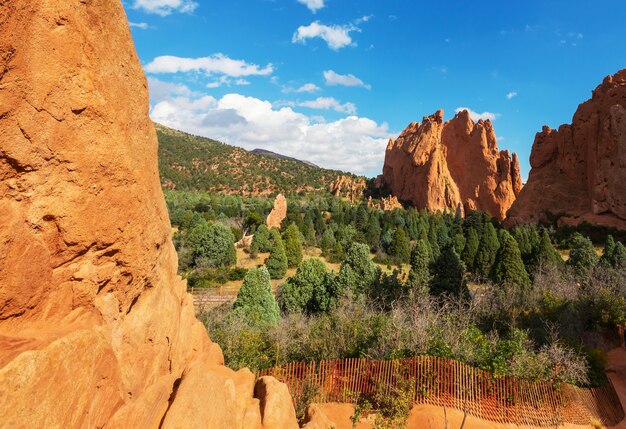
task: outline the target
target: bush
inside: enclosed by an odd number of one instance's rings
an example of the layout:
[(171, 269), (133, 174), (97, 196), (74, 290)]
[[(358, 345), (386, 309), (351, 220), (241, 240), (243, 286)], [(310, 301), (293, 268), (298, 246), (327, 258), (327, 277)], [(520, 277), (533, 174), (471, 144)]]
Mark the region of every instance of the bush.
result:
[(278, 279), (283, 278), (287, 271), (288, 267), (288, 263), (287, 258), (282, 240), (278, 234), (277, 235), (274, 240), (271, 248), (269, 257), (265, 260), (265, 264), (272, 279)]
[(262, 324), (276, 324), (280, 319), (279, 308), (273, 295), (270, 280), (270, 275), (265, 267), (251, 268), (246, 275), (242, 286), (233, 305), (233, 310), (244, 315), (248, 320)]

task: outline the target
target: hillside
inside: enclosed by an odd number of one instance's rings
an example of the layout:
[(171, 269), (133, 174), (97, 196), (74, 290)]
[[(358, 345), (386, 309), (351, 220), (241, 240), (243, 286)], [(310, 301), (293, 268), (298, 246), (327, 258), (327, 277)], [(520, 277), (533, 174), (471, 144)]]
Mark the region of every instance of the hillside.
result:
[(274, 158), (283, 159), (301, 162), (308, 165), (318, 168), (320, 167), (310, 161), (302, 160), (301, 160), (284, 155), (273, 152), (268, 150), (257, 148), (249, 152), (259, 155), (261, 155), (268, 156)]
[(163, 187), (167, 189), (205, 191), (249, 195), (262, 195), (278, 193), (290, 194), (305, 192), (325, 192), (338, 187), (332, 185), (340, 179), (345, 181), (346, 177), (365, 184), (365, 180), (349, 173), (316, 167), (302, 161), (257, 154), (207, 138), (195, 136), (156, 124), (157, 134), (159, 142), (159, 170)]

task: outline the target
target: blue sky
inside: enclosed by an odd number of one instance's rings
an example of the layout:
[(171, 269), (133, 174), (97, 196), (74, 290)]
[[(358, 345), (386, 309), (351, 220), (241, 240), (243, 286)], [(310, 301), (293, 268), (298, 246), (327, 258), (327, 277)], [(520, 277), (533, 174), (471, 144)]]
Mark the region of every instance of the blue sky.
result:
[(535, 133), (545, 124), (554, 127), (570, 121), (576, 108), (606, 76), (626, 67), (626, 1), (608, 0), (598, 4), (583, 0), (510, 2), (501, 0), (473, 2), (451, 1), (428, 2), (395, 0), (124, 0), (139, 56), (148, 76), (151, 93), (151, 117), (160, 123), (250, 149), (263, 148), (314, 162), (325, 167), (343, 169), (372, 177), (381, 173), (387, 139), (400, 133), (408, 124), (443, 108), (449, 120), (459, 107), (465, 107), (479, 115), (492, 118), (501, 148), (519, 153), (523, 178), (529, 173), (528, 159)]

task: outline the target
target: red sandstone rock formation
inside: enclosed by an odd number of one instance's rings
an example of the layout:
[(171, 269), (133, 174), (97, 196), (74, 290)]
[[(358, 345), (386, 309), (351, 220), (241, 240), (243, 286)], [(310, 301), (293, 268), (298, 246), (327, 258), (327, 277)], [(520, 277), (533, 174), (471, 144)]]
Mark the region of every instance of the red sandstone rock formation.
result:
[(368, 197), (367, 203), (368, 207), (373, 208), (379, 209), (385, 211), (390, 211), (395, 209), (399, 209), (403, 208), (402, 204), (398, 201), (397, 197), (391, 195), (387, 197), (382, 197), (378, 202), (374, 202), (371, 197)]
[(266, 224), (268, 228), (275, 228), (280, 229), (282, 221), (284, 220), (287, 214), (287, 200), (282, 194), (278, 194), (274, 202), (274, 206), (270, 213), (267, 217)]
[[(194, 306), (183, 281), (177, 276), (177, 257), (170, 239), (170, 226), (158, 176), (156, 135), (148, 114), (148, 97), (146, 81), (132, 43), (126, 17), (119, 0), (82, 1), (60, 0), (13, 0), (0, 2), (0, 409), (2, 427), (73, 428), (154, 428), (261, 427), (260, 400), (253, 397), (255, 378), (247, 369), (235, 373), (224, 366), (220, 347), (209, 340), (204, 326), (194, 318)], [(289, 400), (281, 404), (288, 412), (293, 406)]]
[(340, 176), (332, 182), (329, 187), (329, 190), (332, 195), (344, 198), (352, 202), (361, 202), (363, 199), (365, 190), (367, 186), (366, 181), (361, 177)]
[(443, 123), (443, 111), (439, 110), (434, 115), (423, 118), (422, 124), (414, 122), (407, 127), (396, 140), (390, 140), (387, 147), (383, 172), (384, 181), (394, 195), (402, 200), (411, 202), (417, 208), (425, 208), (430, 211), (452, 209), (463, 213), (473, 210), (487, 211), (501, 221), (522, 187), (518, 161), (515, 153), (511, 156), (508, 151), (499, 151), (493, 126), (489, 120), (473, 123), (467, 111), (461, 111), (450, 121)]
[(530, 158), (531, 168), (527, 184), (508, 213), (508, 223), (512, 225), (546, 220), (548, 212), (554, 215), (563, 215), (561, 223), (576, 224), (583, 221), (626, 229), (626, 68), (613, 76), (609, 76), (593, 91), (591, 99), (581, 104), (574, 115), (571, 125), (561, 125), (557, 131), (546, 126), (536, 135)]

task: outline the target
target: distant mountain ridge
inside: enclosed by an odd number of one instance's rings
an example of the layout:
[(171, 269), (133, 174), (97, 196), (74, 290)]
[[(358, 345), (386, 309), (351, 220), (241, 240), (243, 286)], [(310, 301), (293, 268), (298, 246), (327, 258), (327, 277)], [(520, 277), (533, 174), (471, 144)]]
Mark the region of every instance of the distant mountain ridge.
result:
[(280, 154), (264, 149), (257, 148), (250, 151), (252, 153), (259, 155), (272, 157), (274, 158), (290, 160), (300, 162), (317, 168), (321, 168), (319, 166), (309, 161), (299, 159)]
[[(249, 151), (208, 138), (196, 136), (155, 123), (159, 145), (159, 171), (163, 188), (180, 190), (248, 195), (267, 195), (281, 193), (286, 195), (298, 193), (332, 193), (336, 195), (346, 197), (346, 193), (352, 189), (350, 198), (354, 198), (353, 189), (365, 188), (366, 179), (349, 173), (319, 167), (311, 163), (260, 149)], [(352, 183), (350, 187), (338, 184)], [(356, 186), (362, 182), (362, 186)]]

